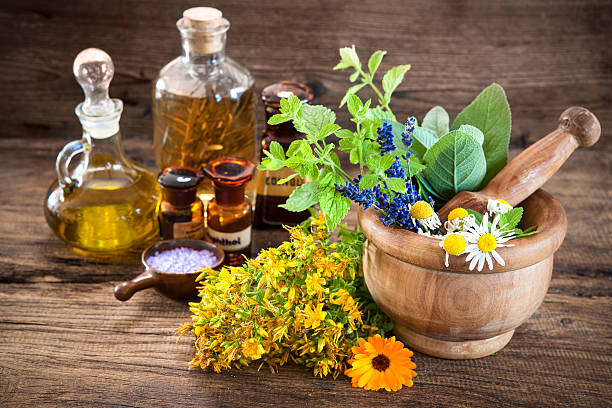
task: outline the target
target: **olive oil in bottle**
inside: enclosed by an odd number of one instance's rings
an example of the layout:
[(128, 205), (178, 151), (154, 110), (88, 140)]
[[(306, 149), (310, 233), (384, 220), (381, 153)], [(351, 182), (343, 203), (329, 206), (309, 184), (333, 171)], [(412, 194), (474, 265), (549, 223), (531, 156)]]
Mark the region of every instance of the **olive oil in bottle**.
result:
[[(119, 261), (128, 250), (141, 248), (157, 238), (156, 212), (159, 194), (156, 178), (153, 172), (127, 158), (121, 146), (119, 124), (123, 104), (119, 99), (109, 99), (108, 88), (114, 72), (112, 60), (104, 51), (97, 49), (86, 49), (77, 56), (74, 63), (74, 73), (85, 94), (85, 101), (77, 106), (75, 111), (83, 127), (83, 139), (67, 143), (58, 156), (56, 164), (58, 179), (52, 183), (45, 200), (45, 215), (50, 228), (63, 240), (80, 253)], [(79, 164), (70, 165), (79, 154), (80, 160)]]

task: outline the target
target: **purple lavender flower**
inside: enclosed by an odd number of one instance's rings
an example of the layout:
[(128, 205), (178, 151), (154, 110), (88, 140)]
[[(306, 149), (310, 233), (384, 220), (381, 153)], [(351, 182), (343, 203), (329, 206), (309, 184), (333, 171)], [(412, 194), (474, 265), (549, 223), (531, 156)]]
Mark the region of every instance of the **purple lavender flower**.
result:
[(388, 153), (392, 152), (397, 148), (393, 142), (392, 125), (384, 121), (381, 126), (377, 128), (378, 138), (377, 136), (377, 141), (379, 144), (380, 155), (383, 156)]

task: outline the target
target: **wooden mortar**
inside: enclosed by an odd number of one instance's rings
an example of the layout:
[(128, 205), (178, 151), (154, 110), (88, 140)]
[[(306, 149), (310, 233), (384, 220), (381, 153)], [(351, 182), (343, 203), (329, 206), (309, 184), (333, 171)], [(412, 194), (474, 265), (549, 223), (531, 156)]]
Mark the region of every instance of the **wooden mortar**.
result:
[(414, 349), (433, 356), (452, 359), (480, 358), (497, 352), (508, 343), (517, 327), (530, 317), (542, 302), (550, 282), (553, 265), (553, 255), (563, 242), (567, 225), (566, 215), (559, 202), (538, 188), (555, 173), (577, 146), (590, 146), (599, 139), (600, 127), (595, 116), (586, 109), (574, 107), (566, 110), (561, 116), (557, 129), (527, 149), (510, 163), (480, 192), (461, 192), (443, 208), (441, 218), (443, 222), (450, 209), (460, 206), (485, 212), (488, 198), (505, 199), (513, 205), (520, 204), (524, 209), (521, 227), (538, 225), (538, 233), (529, 237), (511, 241), (514, 246), (495, 249), (505, 261), (505, 267), (496, 263), (493, 270), (470, 271), (464, 256), (450, 256), (449, 267), (445, 267), (445, 254), (437, 239), (422, 236), (406, 230), (383, 226), (377, 210), (359, 211), (359, 223), (367, 239), (364, 249), (363, 269), (367, 286), (373, 298), (382, 310), (394, 320), (396, 335)]

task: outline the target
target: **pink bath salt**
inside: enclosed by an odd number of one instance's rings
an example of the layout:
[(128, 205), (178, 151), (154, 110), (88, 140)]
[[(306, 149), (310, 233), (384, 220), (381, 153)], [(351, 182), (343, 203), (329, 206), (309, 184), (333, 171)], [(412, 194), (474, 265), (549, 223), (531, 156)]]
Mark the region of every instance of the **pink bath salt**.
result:
[(158, 251), (146, 259), (148, 265), (160, 271), (171, 273), (184, 273), (197, 272), (201, 269), (215, 265), (218, 260), (213, 252), (205, 249), (197, 250), (190, 248), (181, 247), (163, 251)]

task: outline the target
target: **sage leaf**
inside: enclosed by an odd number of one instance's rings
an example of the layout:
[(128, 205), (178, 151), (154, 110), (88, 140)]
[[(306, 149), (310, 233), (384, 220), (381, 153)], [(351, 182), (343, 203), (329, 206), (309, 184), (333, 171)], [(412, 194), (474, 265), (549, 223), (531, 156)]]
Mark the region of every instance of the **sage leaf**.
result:
[(470, 134), (480, 145), (482, 145), (484, 141), (484, 135), (482, 131), (474, 126), (470, 125), (461, 125), (458, 130), (464, 133)]
[(457, 117), (450, 130), (456, 130), (462, 125), (468, 124), (476, 127), (482, 131), (484, 135), (483, 149), (485, 154), (487, 166), (486, 174), (481, 183), (477, 188), (486, 185), (507, 163), (511, 126), (511, 117), (510, 108), (504, 90), (499, 84), (493, 83), (482, 91)]
[(435, 133), (426, 128), (422, 127), (415, 127), (412, 137), (413, 141), (411, 149), (414, 152), (422, 159), (425, 155), (426, 151), (434, 145), (438, 140), (438, 138)]
[(299, 212), (303, 211), (319, 202), (318, 187), (318, 182), (311, 181), (306, 183), (305, 183), (295, 189), (285, 202), (287, 203), (278, 206), (290, 211), (295, 212)]
[(426, 114), (421, 125), (424, 128), (430, 130), (438, 137), (440, 137), (448, 133), (450, 129), (449, 128), (450, 119), (448, 113), (443, 107), (439, 106), (435, 106)]
[(441, 198), (448, 200), (460, 191), (467, 190), (474, 190), (482, 181), (486, 172), (486, 160), (482, 147), (471, 135), (457, 131), (451, 131), (436, 142), (424, 155), (424, 161), (427, 166), (423, 171), (423, 175)]

